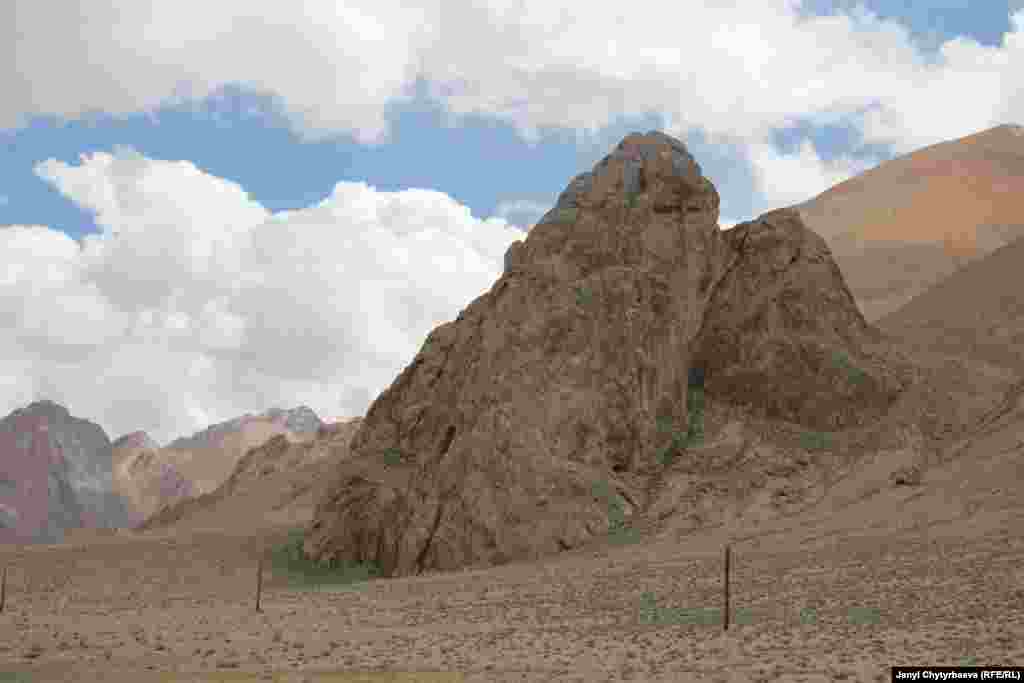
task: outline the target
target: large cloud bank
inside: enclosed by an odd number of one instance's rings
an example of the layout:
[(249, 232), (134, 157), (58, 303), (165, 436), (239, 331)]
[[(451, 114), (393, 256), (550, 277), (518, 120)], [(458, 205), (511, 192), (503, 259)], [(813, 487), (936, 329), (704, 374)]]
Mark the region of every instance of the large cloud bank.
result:
[[(904, 26), (860, 9), (828, 16), (804, 16), (799, 0), (676, 2), (637, 0), (628, 4), (557, 0), (543, 2), (350, 0), (344, 2), (247, 0), (140, 2), (121, 0), (66, 0), (58, 13), (46, 2), (10, 2), (0, 5), (0, 40), (13, 58), (0, 60), (0, 128), (14, 126), (35, 113), (74, 117), (92, 111), (121, 114), (154, 108), (169, 101), (203, 97), (230, 83), (278, 95), (297, 129), (310, 137), (352, 132), (360, 141), (378, 141), (388, 134), (387, 109), (409, 95), (419, 79), (454, 117), (472, 112), (508, 121), (530, 138), (548, 126), (594, 132), (623, 116), (660, 113), (667, 131), (680, 135), (693, 126), (709, 134), (748, 143), (765, 143), (771, 130), (802, 120), (819, 124), (841, 121), (862, 132), (864, 143), (892, 144), (899, 153), (1000, 123), (1024, 120), (1024, 89), (1017, 86), (1024, 67), (1024, 9), (1011, 15), (1011, 28), (999, 46), (984, 46), (967, 37), (948, 41), (935, 53), (916, 44)], [(799, 186), (779, 193), (805, 195), (825, 187)], [(818, 185), (831, 173), (822, 165)]]
[(152, 160), (123, 149), (83, 157), (77, 166), (49, 159), (35, 169), (72, 201), (95, 212), (102, 233), (86, 237), (80, 244), (59, 231), (40, 226), (0, 227), (0, 316), (7, 334), (0, 337), (0, 393), (8, 411), (42, 396), (63, 402), (76, 414), (98, 421), (113, 436), (143, 428), (161, 441), (243, 413), (305, 403), (327, 418), (363, 414), (371, 401), (409, 362), (431, 328), (454, 317), (499, 276), (505, 248), (525, 233), (501, 219), (479, 220), (447, 195), (423, 189), (381, 193), (361, 183), (340, 183), (320, 205), (271, 215), (236, 184), (204, 173), (189, 162)]
[[(368, 144), (387, 138), (388, 112), (421, 82), (453, 117), (475, 113), (511, 123), (529, 140), (549, 127), (594, 132), (623, 117), (658, 113), (667, 132), (683, 137), (692, 128), (741, 150), (763, 199), (775, 207), (803, 200), (866, 167), (854, 157), (824, 158), (807, 142), (785, 155), (772, 144), (771, 132), (796, 124), (851, 126), (863, 144), (891, 145), (897, 154), (1001, 123), (1024, 120), (1024, 10), (1012, 15), (1011, 29), (994, 48), (960, 37), (930, 53), (915, 43), (905, 28), (864, 11), (805, 18), (798, 0), (602, 3), (562, 0), (541, 2), (350, 0), (129, 2), (125, 0), (65, 0), (55, 12), (51, 2), (0, 2), (0, 85), (0, 129), (19, 126), (34, 115), (128, 114), (205, 97), (232, 83), (277, 96), (295, 129), (310, 139), (347, 133)], [(97, 419), (113, 434), (145, 428), (160, 440), (245, 412), (305, 402), (326, 416), (360, 414), (411, 357), (426, 333), (488, 287), (500, 271), (503, 249), (521, 234), (499, 217), (482, 222), (446, 195), (422, 189), (386, 194), (360, 184), (343, 183), (320, 205), (272, 216), (235, 184), (204, 173), (187, 162), (156, 161), (123, 150), (84, 158), (78, 166), (47, 160), (36, 171), (76, 203), (95, 211), (102, 231), (80, 245), (55, 229), (38, 226), (0, 226), (0, 348), (0, 395), (10, 409), (41, 395), (63, 401), (77, 414)], [(497, 213), (525, 226), (544, 208), (512, 197)]]

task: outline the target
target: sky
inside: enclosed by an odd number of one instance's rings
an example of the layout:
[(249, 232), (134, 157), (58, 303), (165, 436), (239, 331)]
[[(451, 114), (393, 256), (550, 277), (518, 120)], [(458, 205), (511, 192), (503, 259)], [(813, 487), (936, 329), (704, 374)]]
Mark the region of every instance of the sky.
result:
[(1024, 123), (1024, 0), (828, 2), (821, 0), (596, 3), (567, 0), (392, 1), (348, 0), (239, 1), (15, 0), (0, 4), (0, 89), (0, 343), (0, 415), (45, 397), (102, 426), (111, 438), (142, 429), (161, 443), (248, 412), (305, 404), (328, 420), (361, 415), (411, 360), (432, 328), (449, 320), (500, 277), (504, 252), (547, 210), (574, 175), (590, 168), (630, 131), (663, 130), (683, 140), (720, 192), (722, 228), (804, 200), (895, 155), (1005, 123)]

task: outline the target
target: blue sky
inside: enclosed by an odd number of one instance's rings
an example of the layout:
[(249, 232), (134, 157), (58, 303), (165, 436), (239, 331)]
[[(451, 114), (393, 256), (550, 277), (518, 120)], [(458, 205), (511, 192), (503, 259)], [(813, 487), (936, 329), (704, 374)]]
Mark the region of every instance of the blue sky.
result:
[[(660, 16), (662, 4), (621, 16), (585, 3), (426, 3), (415, 11), (394, 2), (340, 4), (336, 14), (320, 17), (314, 4), (225, 3), (207, 11), (189, 0), (176, 4), (181, 13), (204, 11), (203, 23), (177, 17), (166, 6), (97, 1), (55, 18), (28, 0), (0, 10), (0, 40), (14, 44), (15, 61), (0, 68), (0, 224), (8, 279), (0, 312), (20, 328), (1, 370), (0, 409), (43, 396), (86, 406), (90, 388), (85, 378), (110, 371), (110, 397), (95, 416), (112, 430), (149, 429), (164, 439), (272, 402), (311, 404), (325, 415), (354, 415), (407, 363), (426, 333), (488, 287), (500, 271), (500, 255), (551, 204), (573, 175), (589, 168), (630, 131), (665, 128), (685, 141), (722, 196), (722, 224), (804, 200), (894, 154), (1024, 118), (1024, 99), (1011, 91), (1024, 68), (1024, 36), (1011, 19), (1024, 2), (868, 2), (677, 3), (678, 16)], [(344, 314), (317, 327), (298, 314), (310, 337), (351, 334), (344, 359), (326, 343), (309, 343), (316, 368), (335, 367), (316, 389), (281, 389), (302, 385), (309, 373), (271, 359), (262, 378), (243, 378), (241, 358), (281, 355), (267, 335), (264, 347), (247, 347), (258, 335), (241, 299), (192, 268), (200, 257), (193, 242), (208, 238), (225, 249), (224, 226), (252, 220), (246, 239), (269, 231), (270, 215), (289, 209), (290, 230), (314, 219), (331, 239), (362, 223), (365, 211), (404, 223), (390, 224), (393, 235), (452, 250), (429, 261), (408, 243), (386, 242), (397, 259), (393, 296), (377, 316), (392, 317), (388, 343), (365, 343), (353, 283), (322, 277), (291, 296), (312, 296), (319, 286)], [(146, 353), (137, 338), (114, 360), (122, 330), (161, 327), (150, 348), (167, 349), (174, 328), (198, 332), (201, 316), (217, 314), (241, 321), (234, 355), (200, 344), (173, 362)], [(146, 366), (208, 368), (190, 398), (154, 399), (184, 391), (169, 379), (129, 383), (129, 356)], [(143, 245), (163, 244), (151, 258), (182, 265), (161, 295), (129, 302), (120, 293), (146, 278)], [(25, 312), (52, 286), (80, 305), (79, 318), (64, 319), (70, 304), (42, 316)], [(439, 259), (465, 275), (442, 292), (430, 273)], [(221, 199), (196, 199), (228, 180), (233, 188), (209, 196), (233, 198), (223, 214), (203, 214)], [(156, 406), (149, 413), (129, 409), (122, 394), (141, 391)], [(97, 342), (67, 340), (88, 319)], [(59, 236), (97, 238), (77, 254)], [(331, 273), (357, 269), (337, 251)], [(336, 184), (365, 182), (371, 189), (336, 191)], [(278, 290), (299, 286), (285, 273)], [(138, 233), (138, 246), (114, 233)], [(425, 195), (401, 194), (412, 188), (434, 191)], [(380, 244), (365, 247), (382, 259)]]
[[(445, 124), (443, 110), (420, 91), (415, 100), (391, 107), (388, 115), (394, 123), (393, 137), (381, 145), (361, 145), (344, 133), (329, 141), (304, 142), (276, 112), (274, 99), (229, 84), (217, 95), (183, 107), (168, 107), (121, 117), (98, 115), (87, 121), (64, 121), (51, 116), (35, 116), (26, 127), (4, 129), (1, 140), (5, 150), (0, 167), (0, 224), (45, 224), (76, 236), (97, 230), (88, 212), (79, 209), (33, 173), (34, 164), (50, 157), (73, 163), (81, 153), (111, 149), (116, 144), (131, 146), (150, 158), (187, 159), (212, 174), (238, 182), (270, 210), (303, 206), (328, 196), (337, 180), (363, 180), (385, 191), (419, 186), (440, 190), (467, 204), (478, 217), (492, 216), (502, 201), (527, 200), (551, 204), (571, 176), (590, 167), (629, 131), (659, 127), (657, 117), (636, 115), (606, 128), (581, 145), (566, 131), (550, 131), (537, 146), (524, 140), (511, 125), (477, 116), (468, 117), (453, 129)], [(1022, 2), (943, 0), (924, 2), (881, 0), (860, 3), (813, 0), (802, 4), (803, 15), (829, 15), (861, 7), (906, 26), (925, 51), (934, 53), (940, 43), (963, 35), (986, 45), (998, 45), (1010, 27), (1010, 10)], [(685, 139), (723, 196), (723, 214), (743, 221), (769, 208), (758, 196), (743, 166), (694, 134)], [(805, 122), (777, 130), (772, 139), (781, 151), (788, 151), (807, 138), (826, 159), (856, 147), (856, 137), (847, 126), (818, 126)], [(892, 155), (887, 145), (856, 151), (871, 162)]]

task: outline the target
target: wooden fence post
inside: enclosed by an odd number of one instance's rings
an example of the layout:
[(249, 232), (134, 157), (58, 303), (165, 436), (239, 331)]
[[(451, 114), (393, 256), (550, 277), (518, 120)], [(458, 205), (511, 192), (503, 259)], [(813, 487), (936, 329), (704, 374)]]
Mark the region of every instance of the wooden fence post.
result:
[(731, 549), (727, 543), (724, 552), (724, 573), (723, 582), (724, 604), (724, 615), (723, 619), (724, 631), (728, 631), (730, 623), (730, 571)]
[(256, 606), (256, 612), (261, 612), (261, 601), (263, 561), (261, 557), (258, 561), (257, 572)]
[(6, 592), (7, 566), (5, 565), (2, 572), (2, 575), (0, 575), (0, 614), (4, 611)]

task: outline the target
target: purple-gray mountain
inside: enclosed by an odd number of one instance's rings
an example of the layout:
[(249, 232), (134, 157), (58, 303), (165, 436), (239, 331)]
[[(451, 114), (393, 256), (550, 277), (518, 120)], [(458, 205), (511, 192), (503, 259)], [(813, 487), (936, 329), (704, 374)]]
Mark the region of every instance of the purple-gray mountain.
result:
[(95, 423), (72, 416), (64, 407), (51, 401), (39, 401), (11, 413), (0, 421), (0, 542), (29, 543), (50, 543), (63, 541), (65, 530), (79, 528), (116, 528), (130, 526), (138, 521), (131, 514), (124, 498), (115, 493), (113, 485), (112, 444), (103, 429)]

